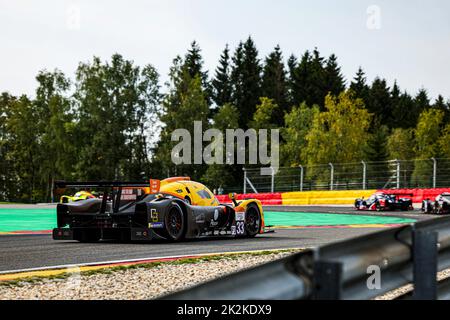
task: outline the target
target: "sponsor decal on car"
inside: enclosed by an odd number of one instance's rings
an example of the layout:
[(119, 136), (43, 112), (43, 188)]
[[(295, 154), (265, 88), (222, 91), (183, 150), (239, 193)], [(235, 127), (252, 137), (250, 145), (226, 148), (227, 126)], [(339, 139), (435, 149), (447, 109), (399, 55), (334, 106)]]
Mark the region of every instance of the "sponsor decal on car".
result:
[(163, 222), (155, 222), (153, 223), (149, 223), (148, 227), (151, 228), (155, 229), (160, 228), (164, 228), (164, 226)]
[(158, 222), (159, 218), (158, 217), (158, 211), (157, 213), (156, 209), (151, 209), (150, 212), (151, 218), (153, 222)]
[(245, 221), (245, 212), (236, 212), (236, 221)]
[(205, 217), (204, 213), (202, 213), (198, 214), (195, 218), (195, 222), (199, 224), (201, 224), (205, 223)]

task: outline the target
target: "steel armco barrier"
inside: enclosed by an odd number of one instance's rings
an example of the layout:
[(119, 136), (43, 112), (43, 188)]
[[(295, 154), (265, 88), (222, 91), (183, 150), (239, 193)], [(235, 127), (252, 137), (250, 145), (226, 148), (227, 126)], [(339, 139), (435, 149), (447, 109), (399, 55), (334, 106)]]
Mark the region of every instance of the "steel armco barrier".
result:
[[(279, 260), (226, 276), (162, 298), (163, 299), (211, 300), (298, 299), (335, 299), (340, 300), (371, 299), (408, 284), (413, 284), (413, 291), (402, 295), (399, 299), (415, 299), (420, 300), (450, 299), (450, 280), (437, 281), (437, 272), (450, 268), (450, 216), (434, 219), (394, 228), (335, 243), (304, 251)], [(380, 287), (368, 286), (368, 280), (373, 273), (369, 272), (374, 266), (380, 270)]]

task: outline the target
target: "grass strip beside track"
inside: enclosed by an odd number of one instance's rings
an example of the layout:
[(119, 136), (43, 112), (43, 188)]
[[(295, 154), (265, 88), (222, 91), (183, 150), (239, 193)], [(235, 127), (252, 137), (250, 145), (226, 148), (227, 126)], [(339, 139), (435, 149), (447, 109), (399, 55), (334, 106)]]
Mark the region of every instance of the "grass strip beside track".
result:
[(280, 226), (325, 226), (372, 225), (399, 224), (412, 223), (416, 221), (415, 219), (410, 219), (397, 217), (366, 215), (343, 214), (321, 213), (293, 212), (287, 212), (265, 211), (265, 221), (267, 225)]
[[(289, 227), (316, 227), (320, 226), (373, 225), (393, 225), (416, 222), (414, 219), (410, 219), (397, 217), (365, 215), (343, 214), (317, 213), (265, 211), (265, 219), (266, 225)], [(17, 233), (21, 231), (26, 231), (32, 233), (35, 231), (50, 230), (56, 226), (56, 209), (43, 208), (31, 209), (0, 208), (0, 233)]]

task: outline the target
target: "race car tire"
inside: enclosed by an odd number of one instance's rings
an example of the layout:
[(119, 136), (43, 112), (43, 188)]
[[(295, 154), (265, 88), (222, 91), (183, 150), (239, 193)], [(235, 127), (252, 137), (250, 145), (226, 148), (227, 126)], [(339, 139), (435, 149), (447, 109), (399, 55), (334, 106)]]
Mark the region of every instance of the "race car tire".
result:
[(186, 232), (187, 218), (183, 210), (178, 203), (172, 202), (168, 209), (165, 217), (165, 221), (164, 225), (165, 229), (165, 236), (168, 240), (175, 241), (179, 241), (184, 239)]
[(376, 211), (378, 212), (382, 211), (382, 210), (381, 206), (378, 202), (375, 206)]
[(251, 238), (251, 237), (255, 237), (260, 231), (262, 222), (261, 215), (260, 211), (257, 205), (252, 203), (248, 206), (245, 217), (245, 225), (246, 237)]

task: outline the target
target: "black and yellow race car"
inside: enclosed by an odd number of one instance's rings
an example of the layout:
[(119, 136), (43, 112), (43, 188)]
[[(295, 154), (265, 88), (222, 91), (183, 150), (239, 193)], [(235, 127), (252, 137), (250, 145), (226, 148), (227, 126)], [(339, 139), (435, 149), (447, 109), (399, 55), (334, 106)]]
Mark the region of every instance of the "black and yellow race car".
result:
[(230, 194), (233, 205), (221, 204), (209, 189), (201, 183), (195, 182), (186, 177), (173, 177), (161, 181), (152, 179), (149, 183), (117, 182), (83, 182), (77, 183), (55, 182), (55, 188), (87, 188), (104, 190), (102, 195), (96, 198), (67, 203), (58, 203), (57, 208), (57, 227), (53, 231), (53, 240), (77, 240), (81, 242), (94, 242), (104, 239), (131, 240), (132, 241), (162, 239), (177, 241), (185, 239), (217, 236), (228, 237), (253, 237), (265, 230), (263, 209), (260, 201), (255, 199), (236, 201), (234, 194)]

